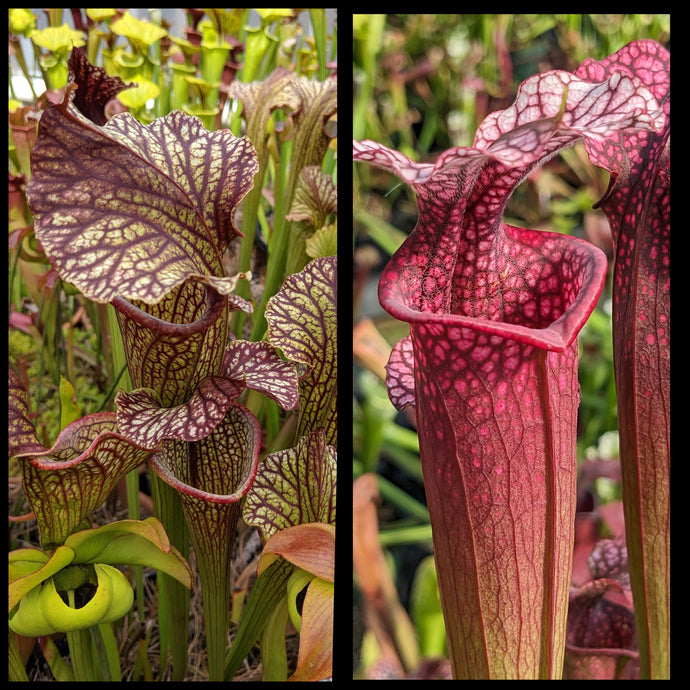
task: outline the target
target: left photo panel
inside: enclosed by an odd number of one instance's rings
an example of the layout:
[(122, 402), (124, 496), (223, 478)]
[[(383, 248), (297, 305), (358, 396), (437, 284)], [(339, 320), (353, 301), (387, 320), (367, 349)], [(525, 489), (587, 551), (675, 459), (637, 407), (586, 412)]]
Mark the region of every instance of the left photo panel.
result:
[(9, 404), (9, 679), (19, 681), (328, 681), (333, 675), (337, 450), (337, 11), (333, 9), (52, 9), (9, 9)]

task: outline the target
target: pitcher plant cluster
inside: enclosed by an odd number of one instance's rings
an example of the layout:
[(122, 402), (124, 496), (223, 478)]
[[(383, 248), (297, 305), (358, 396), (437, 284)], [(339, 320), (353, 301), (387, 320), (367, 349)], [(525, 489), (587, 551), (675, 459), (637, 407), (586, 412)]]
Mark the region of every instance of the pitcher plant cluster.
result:
[[(665, 48), (652, 40), (639, 40), (601, 61), (586, 59), (574, 73), (554, 69), (523, 81), (511, 108), (489, 114), (476, 131), (473, 146), (448, 149), (433, 163), (421, 163), (371, 140), (354, 141), (354, 159), (391, 171), (415, 191), (419, 222), (383, 270), (378, 289), (380, 304), (394, 317), (409, 324), (410, 334), (395, 345), (386, 369), (389, 397), (397, 409), (414, 408), (452, 674), (459, 679), (561, 679), (566, 655), (585, 676), (596, 667), (581, 659), (620, 666), (636, 633), (641, 678), (669, 678), (669, 624), (670, 150), (670, 57)], [(614, 245), (613, 330), (627, 552), (635, 614), (634, 625), (603, 597), (608, 591), (621, 589), (616, 579), (625, 558), (602, 547), (593, 557), (593, 580), (578, 591), (570, 588), (576, 496), (576, 436), (579, 399), (577, 336), (598, 301), (606, 278), (607, 260), (601, 249), (570, 235), (513, 227), (502, 220), (511, 193), (531, 172), (561, 150), (581, 140), (592, 163), (610, 172), (610, 186), (598, 204), (609, 220)], [(577, 624), (567, 626), (569, 605)]]
[[(156, 569), (161, 675), (169, 664), (172, 680), (187, 680), (192, 547), (201, 588), (208, 680), (231, 680), (258, 641), (265, 680), (322, 680), (332, 673), (337, 418), (336, 401), (336, 187), (334, 179), (336, 79), (327, 66), (323, 10), (311, 11), (315, 49), (290, 54), (289, 35), (296, 36), (296, 11), (261, 11), (262, 26), (244, 31), (246, 10), (191, 10), (188, 38), (170, 37), (164, 27), (112, 10), (87, 10), (88, 27), (54, 26), (36, 33), (25, 10), (9, 10), (14, 32), (26, 32), (36, 48), (49, 90), (31, 105), (14, 107), (11, 225), (12, 273), (26, 280), (10, 289), (48, 306), (53, 291), (74, 297), (93, 315), (109, 348), (113, 400), (108, 409), (81, 415), (78, 392), (60, 372), (61, 349), (50, 353), (60, 385), (61, 421), (58, 437), (48, 441), (37, 430), (21, 362), (9, 369), (9, 452), (20, 473), (24, 494), (38, 529), (38, 544), (15, 544), (9, 555), (10, 676), (27, 680), (18, 641), (37, 637), (56, 678), (67, 680), (122, 680), (117, 634), (132, 616), (145, 616), (141, 566)], [(259, 532), (262, 548), (255, 581), (244, 604), (233, 597), (233, 558), (240, 521)], [(130, 518), (94, 526), (91, 517), (125, 477), (130, 491)], [(149, 468), (155, 516), (141, 520), (136, 501), (140, 466)], [(251, 271), (257, 225), (265, 231), (267, 263), (261, 281)], [(30, 325), (20, 319), (19, 303), (11, 302), (15, 323), (38, 335), (50, 331), (49, 306)], [(285, 634), (291, 624), (299, 634), (299, 654), (289, 667)], [(51, 636), (67, 633), (70, 665), (59, 659)], [(220, 121), (226, 101), (234, 104), (236, 132)], [(160, 83), (167, 85), (166, 102), (147, 108)], [(277, 20), (287, 33), (282, 42), (270, 31)], [(229, 273), (228, 248), (240, 256)], [(103, 67), (94, 65), (100, 41)], [(270, 47), (284, 64), (266, 57)]]

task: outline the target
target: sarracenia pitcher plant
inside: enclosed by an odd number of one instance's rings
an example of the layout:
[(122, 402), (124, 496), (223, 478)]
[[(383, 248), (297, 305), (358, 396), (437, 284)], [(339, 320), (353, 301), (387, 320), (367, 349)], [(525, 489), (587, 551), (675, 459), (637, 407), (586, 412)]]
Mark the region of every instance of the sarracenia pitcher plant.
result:
[[(581, 140), (596, 163), (612, 170), (611, 188), (602, 205), (625, 228), (619, 232), (618, 295), (641, 291), (646, 296), (614, 319), (637, 329), (639, 320), (661, 319), (666, 342), (667, 313), (650, 310), (660, 275), (641, 281), (631, 275), (635, 227), (650, 228), (647, 257), (662, 266), (664, 231), (665, 216), (646, 221), (663, 197), (669, 171), (656, 172), (664, 155), (663, 133), (668, 121), (662, 105), (668, 86), (662, 47), (652, 42), (633, 43), (600, 65), (587, 63), (577, 72), (552, 71), (529, 78), (519, 88), (515, 103), (507, 110), (489, 115), (479, 127), (472, 147), (447, 150), (434, 164), (419, 164), (372, 141), (354, 142), (354, 159), (389, 169), (414, 188), (420, 210), (417, 226), (384, 269), (379, 286), (380, 303), (390, 314), (410, 324), (410, 335), (396, 345), (387, 368), (388, 393), (397, 408), (415, 405), (422, 463), (453, 674), (462, 679), (545, 679), (562, 677), (576, 498), (576, 425), (579, 400), (577, 335), (599, 299), (608, 266), (603, 252), (576, 237), (509, 226), (501, 218), (510, 194), (528, 174), (563, 148)], [(648, 347), (659, 343), (659, 331), (645, 331)], [(648, 400), (657, 398), (657, 388), (648, 387)], [(657, 159), (648, 169), (646, 151)], [(667, 391), (668, 378), (655, 382)], [(619, 370), (616, 377), (639, 378)]]
[(609, 78), (618, 71), (635, 75), (653, 94), (665, 114), (663, 128), (656, 131), (625, 130), (613, 143), (595, 142), (587, 149), (593, 162), (611, 172), (613, 182), (600, 204), (611, 226), (616, 255), (613, 280), (613, 336), (627, 550), (635, 611), (637, 642), (640, 654), (640, 677), (666, 680), (670, 675), (670, 54), (660, 45), (651, 41), (639, 41), (600, 62), (588, 60), (577, 69), (576, 76), (593, 81)]
[[(131, 607), (135, 596), (126, 576), (114, 565), (147, 565), (167, 574), (189, 589), (192, 585), (192, 570), (177, 549), (171, 545), (158, 519), (118, 521), (100, 528), (88, 529), (88, 518), (126, 474), (150, 457), (151, 450), (133, 443), (118, 432), (115, 413), (99, 413), (75, 421), (64, 428), (51, 448), (47, 449), (40, 443), (29, 416), (25, 392), (17, 375), (9, 370), (9, 456), (18, 460), (21, 466), (24, 490), (38, 524), (42, 549), (30, 547), (16, 549), (9, 554), (9, 602), (10, 650), (14, 642), (14, 633), (30, 637), (38, 637), (60, 632), (67, 632), (75, 680), (121, 680), (117, 645), (110, 623), (123, 617)], [(11, 662), (10, 679), (27, 679), (22, 664)], [(102, 667), (93, 648), (96, 639), (105, 652), (108, 667)]]
[[(261, 392), (288, 410), (298, 406), (297, 368), (268, 343), (229, 339), (228, 324), (232, 310), (252, 310), (249, 302), (233, 294), (237, 283), (250, 275), (225, 276), (222, 256), (238, 233), (233, 218), (237, 205), (252, 186), (258, 167), (254, 145), (245, 137), (236, 137), (228, 130), (206, 131), (200, 120), (177, 110), (145, 127), (127, 112), (104, 121), (102, 93), (122, 90), (125, 85), (90, 64), (77, 49), (70, 62), (72, 77), (61, 102), (44, 110), (32, 156), (32, 177), (27, 193), (38, 240), (57, 272), (90, 300), (111, 304), (116, 310), (133, 389), (117, 394), (116, 434), (145, 455), (154, 473), (154, 506), (171, 542), (186, 558), (191, 537), (201, 577), (210, 679), (222, 679), (230, 609), (230, 562), (241, 499), (248, 491), (257, 472), (261, 441), (260, 426), (253, 413), (237, 401), (246, 388)], [(161, 577), (158, 584), (165, 605), (159, 608), (163, 663), (169, 643), (175, 661), (173, 678), (184, 678), (187, 640), (188, 592), (173, 579)]]

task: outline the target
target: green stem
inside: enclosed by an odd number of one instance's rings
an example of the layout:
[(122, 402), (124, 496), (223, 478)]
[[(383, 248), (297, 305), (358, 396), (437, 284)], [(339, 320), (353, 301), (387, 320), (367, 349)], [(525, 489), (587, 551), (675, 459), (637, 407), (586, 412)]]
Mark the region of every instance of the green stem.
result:
[[(110, 361), (111, 378), (118, 371), (113, 386), (121, 381), (122, 389), (126, 392), (131, 391), (132, 387), (125, 353), (116, 313), (112, 305), (105, 305), (105, 325), (106, 333), (104, 334)], [(139, 470), (135, 469), (126, 475), (126, 486), (128, 513), (130, 519), (136, 520), (140, 519), (139, 487)], [(141, 621), (145, 620), (143, 576), (143, 566), (132, 566), (135, 578), (137, 610)], [(110, 392), (106, 401), (110, 398)]]
[(309, 232), (306, 228), (306, 223), (302, 222), (290, 222), (288, 226), (288, 234), (290, 238), (286, 260), (285, 274), (288, 275), (301, 271), (305, 266), (309, 259), (306, 253), (306, 241), (309, 236)]
[(319, 62), (318, 69), (318, 78), (321, 82), (326, 79), (327, 73), (326, 61), (327, 63), (326, 51), (327, 33), (326, 16), (325, 9), (310, 9), (309, 12), (314, 33), (315, 45)]
[(262, 26), (257, 28), (251, 27), (246, 27), (245, 42), (245, 58), (242, 70), (242, 82), (249, 83), (258, 77), (259, 68), (261, 63), (269, 48), (270, 39), (267, 33)]
[[(127, 362), (116, 313), (111, 304), (105, 305), (105, 323), (102, 323), (101, 328), (109, 361), (111, 379), (116, 383), (121, 379), (122, 387), (125, 391), (131, 391), (131, 382), (127, 368)], [(102, 314), (100, 308), (98, 314)]]
[(41, 55), (40, 49), (32, 42), (32, 44), (34, 55), (34, 64), (37, 64), (41, 73), (41, 77), (46, 89), (50, 88), (49, 84), (49, 80), (45, 69), (40, 59)]
[[(14, 56), (17, 61), (31, 91), (34, 101), (38, 100), (38, 95), (36, 93), (31, 76), (27, 67), (26, 63), (19, 39), (15, 37), (10, 37), (9, 41), (15, 48)], [(9, 78), (10, 87), (13, 90), (12, 80)], [(34, 55), (36, 50), (34, 46)], [(10, 78), (11, 76), (11, 70), (10, 72)]]
[(74, 328), (70, 323), (67, 328), (63, 331), (65, 340), (65, 351), (66, 361), (67, 379), (75, 384), (76, 384), (75, 368), (74, 343)]
[(374, 85), (377, 72), (377, 57), (382, 45), (383, 32), (386, 19), (386, 14), (373, 14), (368, 16), (366, 22), (361, 28), (361, 35), (358, 42), (361, 48), (361, 60), (363, 71), (359, 93), (354, 103), (353, 118), (353, 137), (358, 140), (364, 139), (373, 129), (370, 113), (372, 112)]
[[(235, 108), (231, 116), (230, 129), (236, 136), (240, 136), (242, 121), (242, 104), (236, 100), (234, 104)], [(238, 37), (240, 41), (246, 44), (245, 40), (246, 32), (246, 24), (250, 11), (248, 8), (241, 20), (241, 24), (242, 28)], [(241, 73), (243, 82), (247, 82), (245, 71), (245, 67), (243, 67)]]
[(172, 83), (170, 105), (171, 111), (182, 109), (182, 106), (189, 103), (189, 83), (186, 79), (187, 76), (193, 76), (196, 72), (196, 68), (190, 65), (182, 64), (172, 64)]
[(388, 531), (383, 531), (379, 533), (379, 543), (384, 547), (418, 544), (432, 541), (431, 525), (426, 525), (420, 525), (410, 526)]
[[(126, 487), (128, 511), (129, 519), (135, 520), (139, 520), (141, 516), (139, 497), (139, 471), (136, 469), (127, 474), (126, 479)], [(144, 595), (143, 580), (143, 566), (131, 566), (135, 577), (137, 609), (140, 621), (145, 621)]]
[[(171, 652), (173, 673), (172, 681), (184, 681), (187, 664), (187, 645), (189, 622), (189, 591), (175, 579), (158, 571), (159, 605), (158, 609), (161, 658), (161, 674), (167, 664), (167, 654)], [(189, 534), (177, 492), (160, 479), (154, 472), (150, 473), (155, 514), (163, 525), (171, 544), (177, 547), (185, 559), (189, 559)]]
[(16, 682), (23, 681), (29, 682), (25, 667), (21, 659), (18, 647), (17, 637), (15, 633), (9, 630), (8, 635), (8, 680)]
[[(219, 38), (219, 45), (212, 45), (202, 42), (201, 59), (201, 77), (210, 85), (219, 84), (221, 81), (225, 64), (229, 56), (230, 50), (230, 46)], [(206, 101), (209, 107), (215, 106), (218, 102), (219, 90), (216, 86), (210, 90)]]
[(287, 596), (285, 596), (275, 608), (270, 616), (262, 633), (260, 645), (263, 670), (263, 681), (274, 681), (283, 682), (287, 680), (287, 654), (285, 644), (285, 632), (288, 616)]
[(264, 315), (266, 304), (269, 298), (277, 292), (284, 278), (288, 239), (285, 227), (285, 215), (284, 182), (287, 176), (287, 168), (290, 157), (282, 155), (286, 151), (284, 146), (281, 153), (281, 165), (274, 175), (274, 227), (268, 259), (264, 289), (260, 305), (254, 315), (250, 340), (255, 341), (261, 340), (266, 330), (267, 325)]
[[(265, 170), (260, 168), (255, 178), (254, 186), (244, 199), (243, 207), (242, 231), (244, 236), (241, 241), (238, 268), (240, 272), (250, 271), (251, 265), (251, 258), (253, 250), (256, 224), (261, 197), (263, 180)], [(246, 313), (240, 310), (233, 313), (231, 321), (231, 330), (238, 338), (242, 337)], [(248, 282), (243, 280), (237, 284), (236, 294), (246, 299), (250, 298), (250, 286)]]
[(120, 662), (117, 641), (110, 623), (103, 623), (90, 628), (94, 648), (98, 656), (100, 668), (103, 672), (105, 681), (114, 681), (118, 682), (122, 680)]
[(250, 595), (237, 632), (225, 661), (225, 680), (230, 681), (241, 666), (244, 659), (254, 644), (258, 639), (272, 612), (285, 595), (285, 588), (293, 569), (293, 565), (283, 559), (278, 559), (267, 568), (257, 579)]
[(91, 680), (90, 675), (84, 656), (84, 642), (81, 635), (82, 631), (66, 632), (75, 680), (80, 681), (87, 681)]
[(265, 411), (264, 424), (265, 444), (270, 444), (280, 431), (280, 410), (278, 404), (272, 400), (265, 400)]
[(143, 676), (143, 680), (146, 682), (152, 682), (154, 679), (150, 664), (147, 657), (147, 652), (151, 634), (151, 628), (148, 628), (144, 639), (140, 639), (132, 673), (132, 680), (137, 681)]
[[(91, 635), (88, 629), (66, 632), (73, 669), (76, 681), (86, 681), (103, 680), (102, 675), (97, 673), (93, 663)], [(69, 607), (76, 608), (74, 590), (67, 591)]]
[[(188, 506), (187, 519), (192, 524), (191, 535), (201, 583), (209, 680), (213, 682), (223, 681), (230, 612), (232, 603), (231, 559), (237, 522), (239, 515), (239, 503), (235, 502), (231, 504), (220, 504), (214, 516), (206, 519)], [(201, 530), (199, 520), (207, 523)]]
[(10, 274), (10, 285), (9, 296), (10, 300), (8, 306), (8, 313), (11, 313), (12, 304), (17, 305), (21, 304), (22, 294), (22, 284), (21, 275), (18, 276), (17, 269), (21, 250), (21, 246), (23, 243), (23, 238), (22, 238), (19, 245), (16, 250), (16, 252), (12, 258), (12, 264)]
[(254, 390), (249, 389), (244, 404), (257, 418), (262, 426), (265, 426), (263, 418), (266, 398), (259, 392)]
[(293, 412), (285, 419), (277, 433), (273, 436), (267, 444), (266, 454), (289, 448), (294, 447), (298, 418), (298, 414)]
[[(164, 107), (166, 96), (163, 75), (161, 68), (161, 45), (160, 40), (153, 42), (151, 47), (153, 54), (153, 59), (148, 60), (153, 63), (151, 80), (159, 86), (160, 90), (160, 94), (154, 103), (154, 117), (160, 117), (170, 112), (169, 107)], [(162, 15), (160, 7), (149, 10), (150, 19), (151, 23), (159, 27), (162, 25)]]

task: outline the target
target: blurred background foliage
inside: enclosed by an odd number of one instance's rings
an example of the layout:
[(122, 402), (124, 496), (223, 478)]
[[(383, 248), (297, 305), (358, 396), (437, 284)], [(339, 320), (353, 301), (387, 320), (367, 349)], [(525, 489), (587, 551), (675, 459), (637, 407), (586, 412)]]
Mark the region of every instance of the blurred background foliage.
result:
[[(355, 140), (371, 139), (398, 150), (417, 162), (431, 162), (446, 148), (472, 145), (475, 130), (488, 113), (511, 106), (520, 83), (534, 74), (553, 69), (575, 70), (585, 58), (603, 59), (633, 40), (650, 38), (670, 49), (670, 14), (534, 14), (512, 15), (450, 14), (369, 14), (353, 16), (353, 127)], [(386, 579), (366, 568), (366, 558), (355, 545), (355, 634), (354, 671), (359, 677), (444, 676), (448, 667), (420, 664), (431, 656), (443, 656), (443, 634), (434, 577), (430, 577), (431, 532), (425, 502), (414, 421), (409, 415), (396, 413), (387, 397), (384, 368), (391, 346), (408, 332), (408, 326), (391, 318), (379, 306), (376, 293), (380, 269), (416, 224), (417, 212), (413, 191), (393, 175), (367, 165), (353, 165), (354, 330), (353, 469), (355, 479), (371, 473), (376, 479), (378, 540), (399, 599), (412, 621), (410, 640), (394, 639), (388, 651), (361, 592), (377, 586), (385, 590), (385, 582), (364, 582), (365, 578)], [(612, 362), (610, 273), (601, 301), (580, 335), (580, 380), (582, 397), (578, 427), (579, 513), (594, 520), (597, 536), (614, 536), (622, 531), (618, 461), (616, 397)], [(527, 178), (512, 196), (503, 219), (513, 225), (575, 234), (601, 247), (612, 262), (610, 229), (602, 213), (592, 208), (608, 189), (609, 174), (591, 164), (581, 144), (563, 151)], [(355, 509), (355, 541), (367, 538), (360, 523)], [(362, 489), (355, 480), (355, 506)]]

